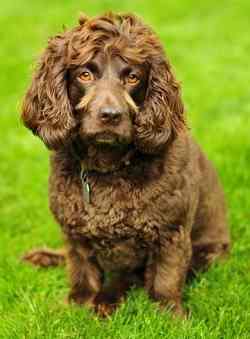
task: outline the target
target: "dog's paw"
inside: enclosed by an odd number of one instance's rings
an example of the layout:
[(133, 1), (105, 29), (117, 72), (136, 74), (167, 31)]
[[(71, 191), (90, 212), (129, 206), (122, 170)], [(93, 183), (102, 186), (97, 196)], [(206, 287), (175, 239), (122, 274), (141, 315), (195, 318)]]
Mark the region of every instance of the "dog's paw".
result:
[(90, 295), (85, 293), (81, 293), (71, 292), (70, 293), (67, 298), (66, 301), (67, 304), (75, 304), (79, 306), (83, 306), (88, 308), (90, 310), (94, 311), (99, 317), (104, 318), (108, 317), (109, 316), (114, 312), (116, 308), (116, 304), (106, 303), (104, 301), (99, 300), (97, 301), (96, 295)]
[(105, 318), (111, 315), (116, 309), (117, 305), (115, 304), (110, 304), (100, 303), (95, 305), (95, 310), (99, 317)]
[(95, 301), (95, 311), (100, 317), (105, 318), (111, 315), (117, 308), (120, 303), (124, 301), (124, 298), (121, 296), (117, 296), (113, 291), (113, 293), (105, 291), (106, 292), (100, 292), (96, 297), (94, 303)]
[(63, 253), (63, 251), (59, 251), (47, 249), (46, 248), (44, 249), (37, 249), (29, 252), (25, 254), (22, 258), (22, 260), (31, 264), (35, 266), (42, 267), (58, 266), (63, 264), (65, 261), (65, 257)]
[(78, 306), (82, 306), (86, 307), (91, 310), (95, 311), (95, 307), (96, 305), (94, 299), (95, 301), (96, 294), (90, 292), (84, 291), (70, 291), (70, 292), (67, 297), (65, 303), (69, 305), (70, 304), (74, 304)]
[(188, 318), (188, 312), (182, 307), (181, 303), (169, 302), (169, 301), (167, 302), (161, 302), (158, 304), (161, 311), (166, 311), (166, 310), (170, 312), (173, 317), (185, 320), (186, 319)]

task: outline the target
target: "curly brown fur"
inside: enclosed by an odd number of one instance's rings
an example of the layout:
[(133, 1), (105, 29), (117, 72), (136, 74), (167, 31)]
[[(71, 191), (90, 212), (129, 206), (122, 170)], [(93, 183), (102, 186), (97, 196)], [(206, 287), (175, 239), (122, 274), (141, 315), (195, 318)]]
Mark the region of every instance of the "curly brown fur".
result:
[[(82, 17), (78, 26), (51, 39), (41, 59), (23, 103), (22, 119), (25, 125), (38, 135), (51, 150), (51, 171), (49, 183), (50, 208), (62, 229), (66, 244), (66, 254), (71, 284), (70, 300), (92, 307), (105, 316), (113, 310), (114, 302), (105, 301), (104, 272), (115, 272), (124, 282), (124, 275), (128, 278), (124, 284), (110, 284), (117, 293), (111, 299), (118, 302), (125, 290), (134, 284), (136, 275), (151, 296), (163, 306), (169, 307), (178, 314), (183, 314), (181, 303), (183, 286), (188, 273), (203, 269), (228, 251), (229, 243), (224, 197), (215, 170), (189, 134), (185, 121), (179, 85), (155, 33), (138, 18), (131, 14), (117, 15), (111, 13), (95, 18)], [(42, 250), (31, 254), (25, 258), (38, 265), (44, 262)], [(83, 184), (80, 176), (82, 171), (91, 190), (89, 203), (83, 196)], [(51, 252), (45, 252), (45, 263), (54, 262), (59, 258)], [(62, 262), (63, 254), (58, 261)]]

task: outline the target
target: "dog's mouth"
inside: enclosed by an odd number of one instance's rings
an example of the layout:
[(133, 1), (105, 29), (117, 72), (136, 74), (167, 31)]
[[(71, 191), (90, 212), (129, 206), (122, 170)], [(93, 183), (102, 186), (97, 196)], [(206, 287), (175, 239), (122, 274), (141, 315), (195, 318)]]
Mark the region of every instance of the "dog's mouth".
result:
[(100, 132), (93, 135), (88, 135), (86, 138), (87, 142), (90, 144), (102, 147), (112, 147), (110, 148), (117, 147), (123, 147), (121, 148), (128, 146), (131, 142), (131, 138), (114, 133), (114, 132), (107, 131), (105, 132)]
[(98, 133), (95, 137), (95, 142), (96, 144), (105, 145), (115, 145), (120, 143), (119, 137), (116, 134), (112, 133), (104, 132), (102, 133)]

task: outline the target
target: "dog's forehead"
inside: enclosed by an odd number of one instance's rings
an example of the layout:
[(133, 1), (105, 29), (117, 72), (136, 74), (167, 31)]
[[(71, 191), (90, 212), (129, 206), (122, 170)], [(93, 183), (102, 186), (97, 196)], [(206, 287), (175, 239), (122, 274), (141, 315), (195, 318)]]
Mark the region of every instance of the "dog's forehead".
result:
[(88, 60), (91, 62), (97, 65), (98, 69), (101, 70), (110, 69), (112, 72), (119, 73), (123, 71), (128, 70), (126, 71), (133, 69), (133, 71), (136, 71), (141, 74), (144, 74), (147, 69), (147, 65), (143, 64), (133, 63), (126, 60), (121, 56), (119, 55), (106, 53), (102, 51), (100, 51), (95, 54), (91, 60)]
[(92, 59), (90, 60), (93, 62), (94, 62), (102, 68), (106, 66), (107, 65), (112, 65), (113, 67), (118, 69), (126, 66), (128, 63), (119, 55), (114, 54), (105, 52), (103, 50), (99, 50), (94, 54)]

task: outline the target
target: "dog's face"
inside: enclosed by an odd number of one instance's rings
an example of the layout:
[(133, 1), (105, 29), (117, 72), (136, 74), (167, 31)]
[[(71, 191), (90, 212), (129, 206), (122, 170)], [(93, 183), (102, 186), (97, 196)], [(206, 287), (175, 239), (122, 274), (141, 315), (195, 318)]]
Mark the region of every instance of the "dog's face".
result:
[(81, 139), (89, 143), (102, 144), (106, 144), (112, 146), (129, 144), (133, 142), (135, 116), (145, 100), (147, 86), (148, 68), (146, 64), (134, 64), (126, 62), (118, 55), (114, 56), (109, 53), (98, 52), (85, 64), (77, 66), (69, 70), (68, 77), (68, 90), (70, 103), (74, 110), (74, 114), (80, 125), (79, 132)]
[(142, 153), (158, 153), (176, 136), (185, 128), (185, 124), (179, 84), (175, 79), (165, 55), (161, 44), (152, 30), (133, 15), (119, 15), (110, 14), (92, 19), (86, 18), (80, 21), (80, 25), (66, 32), (51, 39), (41, 58), (38, 68), (33, 77), (33, 81), (24, 99), (22, 117), (25, 125), (41, 138), (50, 149), (57, 149), (68, 146), (76, 137), (86, 141), (103, 144), (118, 145), (131, 144)]

